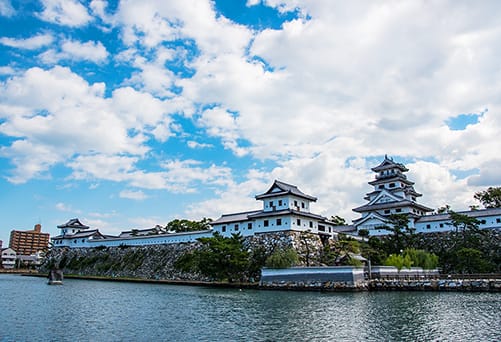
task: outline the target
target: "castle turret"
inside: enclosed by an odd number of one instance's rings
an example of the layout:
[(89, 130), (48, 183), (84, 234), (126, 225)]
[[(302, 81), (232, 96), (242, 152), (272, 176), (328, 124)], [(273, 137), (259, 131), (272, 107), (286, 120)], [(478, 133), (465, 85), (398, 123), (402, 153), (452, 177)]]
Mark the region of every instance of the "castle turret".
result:
[(377, 235), (389, 233), (383, 227), (387, 225), (388, 217), (393, 214), (406, 214), (409, 218), (409, 227), (414, 227), (414, 222), (420, 217), (434, 210), (418, 203), (416, 198), (423, 196), (414, 189), (414, 182), (408, 180), (405, 174), (408, 170), (403, 164), (394, 162), (392, 158), (386, 156), (381, 164), (371, 169), (376, 174), (374, 180), (367, 183), (374, 187), (373, 192), (367, 193), (364, 198), (368, 203), (352, 210), (359, 213), (363, 216), (353, 222), (357, 230), (364, 229), (369, 230), (369, 235)]

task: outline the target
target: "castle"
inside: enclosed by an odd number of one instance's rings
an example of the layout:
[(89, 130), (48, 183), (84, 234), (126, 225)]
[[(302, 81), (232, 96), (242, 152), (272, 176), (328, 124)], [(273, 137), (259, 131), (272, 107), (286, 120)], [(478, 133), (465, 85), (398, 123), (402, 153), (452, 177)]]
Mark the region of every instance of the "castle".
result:
[[(383, 235), (392, 233), (385, 229), (391, 214), (406, 214), (409, 220), (408, 226), (419, 233), (452, 231), (449, 214), (432, 214), (432, 209), (417, 202), (417, 198), (423, 196), (414, 189), (414, 183), (404, 174), (409, 170), (403, 165), (386, 156), (381, 164), (371, 169), (376, 173), (375, 179), (368, 183), (375, 188), (372, 192), (366, 194), (367, 203), (352, 210), (362, 215), (352, 225), (338, 226), (327, 218), (310, 211), (310, 205), (318, 200), (317, 198), (304, 193), (296, 186), (276, 180), (266, 192), (255, 196), (256, 200), (262, 201), (262, 209), (223, 215), (211, 223), (210, 229), (200, 231), (179, 233), (171, 232), (160, 226), (148, 229), (124, 231), (118, 236), (105, 235), (83, 224), (76, 218), (58, 226), (61, 234), (52, 238), (53, 247), (141, 246), (146, 245), (195, 242), (198, 238), (213, 236), (215, 232), (228, 237), (235, 233), (247, 236), (285, 231), (307, 231), (328, 238), (335, 237), (340, 232), (356, 235), (360, 230), (365, 230), (371, 235)], [(501, 229), (501, 208), (488, 209), (458, 212), (480, 220), (480, 228)]]
[[(365, 205), (352, 209), (363, 216), (353, 221), (354, 230), (359, 231), (363, 229), (368, 231), (369, 235), (381, 235), (392, 234), (385, 228), (388, 224), (388, 217), (393, 214), (406, 214), (408, 218), (408, 227), (419, 233), (444, 232), (453, 230), (448, 213), (435, 214), (434, 210), (417, 202), (417, 198), (423, 196), (414, 189), (414, 182), (408, 180), (405, 173), (409, 170), (402, 164), (396, 162), (386, 156), (381, 164), (371, 169), (375, 174), (375, 179), (367, 184), (374, 186), (374, 191), (367, 193), (364, 199), (368, 201)], [(476, 218), (480, 223), (478, 228), (501, 228), (501, 207), (477, 210), (461, 211), (457, 213)]]

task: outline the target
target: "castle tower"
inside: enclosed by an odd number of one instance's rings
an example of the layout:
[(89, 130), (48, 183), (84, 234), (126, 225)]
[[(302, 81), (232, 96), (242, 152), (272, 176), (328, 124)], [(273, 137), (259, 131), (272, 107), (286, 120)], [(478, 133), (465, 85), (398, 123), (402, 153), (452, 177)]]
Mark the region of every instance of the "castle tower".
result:
[(352, 222), (357, 230), (364, 229), (368, 230), (370, 235), (381, 235), (390, 233), (381, 227), (387, 225), (388, 217), (393, 214), (406, 214), (409, 218), (409, 227), (413, 228), (416, 220), (427, 213), (434, 210), (418, 203), (417, 198), (423, 195), (415, 191), (413, 186), (414, 182), (408, 180), (405, 174), (408, 170), (403, 164), (394, 162), (392, 158), (386, 156), (381, 164), (371, 169), (375, 174), (375, 180), (369, 182), (375, 189), (371, 192), (366, 194), (365, 200), (369, 203), (352, 210), (362, 215), (362, 217)]

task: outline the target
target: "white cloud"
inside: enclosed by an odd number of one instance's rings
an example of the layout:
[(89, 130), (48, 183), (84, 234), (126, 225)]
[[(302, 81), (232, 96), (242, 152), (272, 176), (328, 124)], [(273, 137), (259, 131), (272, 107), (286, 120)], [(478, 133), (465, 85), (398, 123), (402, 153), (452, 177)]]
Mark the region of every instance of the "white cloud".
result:
[(80, 214), (81, 212), (80, 210), (76, 210), (71, 207), (72, 206), (61, 202), (57, 202), (55, 206), (56, 210), (63, 212), (67, 212), (71, 213)]
[[(90, 84), (68, 69), (56, 67), (50, 70), (33, 69), (0, 84), (0, 132), (21, 139), (1, 149), (2, 155), (11, 157), (16, 169), (10, 181), (21, 182), (36, 176), (45, 176), (52, 165), (63, 162), (74, 169), (76, 179), (101, 179), (122, 182), (139, 189), (166, 189), (177, 192), (194, 191), (200, 183), (216, 188), (216, 198), (193, 205), (188, 211), (191, 215), (213, 212), (230, 212), (255, 206), (253, 195), (262, 191), (276, 178), (295, 184), (319, 198), (314, 210), (327, 215), (338, 214), (352, 218), (351, 208), (364, 203), (374, 159), (386, 153), (396, 158), (407, 158), (418, 191), (425, 193), (422, 203), (432, 206), (442, 205), (444, 201), (458, 207), (466, 205), (480, 186), (498, 182), (501, 118), (501, 92), (499, 3), (478, 5), (450, 2), (379, 2), (291, 1), (269, 0), (261, 2), (282, 11), (300, 11), (300, 18), (283, 24), (281, 28), (256, 31), (217, 16), (211, 1), (197, 0), (190, 4), (172, 1), (121, 1), (115, 15), (106, 16), (106, 2), (95, 0), (89, 5), (93, 13), (118, 30), (124, 46), (114, 61), (132, 66), (136, 71), (106, 99), (104, 84)], [(180, 113), (197, 124), (196, 141), (187, 141), (190, 148), (210, 147), (200, 139), (204, 133), (238, 156), (273, 162), (275, 169), (252, 171), (239, 185), (232, 178), (232, 170), (178, 157), (168, 157), (159, 170), (149, 172), (138, 167), (150, 151), (149, 138), (163, 142), (175, 135), (186, 139), (181, 124), (172, 120), (171, 113)], [(79, 60), (95, 51), (107, 56), (97, 42), (88, 42), (88, 52), (80, 43), (45, 52), (43, 58), (56, 62), (62, 58)], [(476, 124), (454, 132), (446, 126), (447, 119), (463, 113), (478, 113), (488, 108)], [(175, 62), (192, 69), (194, 76), (183, 78), (165, 66)], [(51, 20), (70, 17), (61, 4)], [(460, 179), (453, 176), (455, 170), (472, 170), (468, 177)], [(173, 48), (171, 43), (187, 40), (193, 47)], [(256, 5), (259, 1), (249, 0), (247, 6)], [(77, 6), (80, 13), (88, 14), (85, 8)]]
[(0, 75), (11, 75), (15, 73), (15, 70), (11, 67), (7, 66), (4, 66), (0, 67)]
[(41, 19), (50, 22), (65, 26), (76, 27), (80, 27), (86, 25), (92, 19), (87, 10), (86, 7), (76, 0), (42, 0), (44, 10), (39, 15)]
[(41, 34), (28, 38), (23, 39), (19, 39), (4, 37), (0, 38), (0, 44), (11, 47), (28, 50), (36, 50), (51, 44), (54, 40), (54, 37), (50, 34)]
[(148, 198), (148, 196), (142, 191), (124, 190), (119, 193), (119, 197), (122, 198), (137, 200), (144, 200)]
[(261, 0), (247, 0), (246, 5), (248, 7), (254, 6), (260, 4), (261, 2)]
[(8, 0), (0, 0), (0, 14), (1, 16), (10, 17), (14, 15), (16, 13), (10, 1)]
[(214, 148), (212, 147), (215, 147), (211, 144), (205, 143), (198, 143), (200, 142), (190, 140), (190, 141), (187, 142), (187, 146), (193, 149)]
[(64, 41), (61, 46), (62, 53), (72, 57), (73, 58), (79, 60), (89, 60), (98, 63), (104, 61), (108, 57), (108, 53), (106, 49), (101, 42), (94, 42), (90, 41), (83, 43), (76, 41)]
[(84, 61), (90, 61), (98, 64), (105, 62), (109, 54), (104, 45), (100, 42), (91, 42), (93, 41), (84, 42), (65, 40), (61, 45), (60, 50), (51, 49), (44, 52), (39, 56), (42, 61), (47, 64), (55, 64), (61, 60)]

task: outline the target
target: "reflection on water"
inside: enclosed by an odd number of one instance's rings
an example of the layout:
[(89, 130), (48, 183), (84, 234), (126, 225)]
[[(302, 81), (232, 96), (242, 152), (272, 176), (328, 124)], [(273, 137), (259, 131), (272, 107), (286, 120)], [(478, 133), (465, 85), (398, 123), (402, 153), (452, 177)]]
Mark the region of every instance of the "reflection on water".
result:
[(501, 341), (501, 295), (492, 293), (385, 292), (371, 293), (332, 293), (265, 291), (201, 288), (197, 287), (90, 281), (66, 279), (64, 286), (48, 286), (43, 278), (0, 275), (0, 307), (4, 308), (0, 326), (0, 341), (185, 341), (399, 341), (403, 340), (424, 341)]

